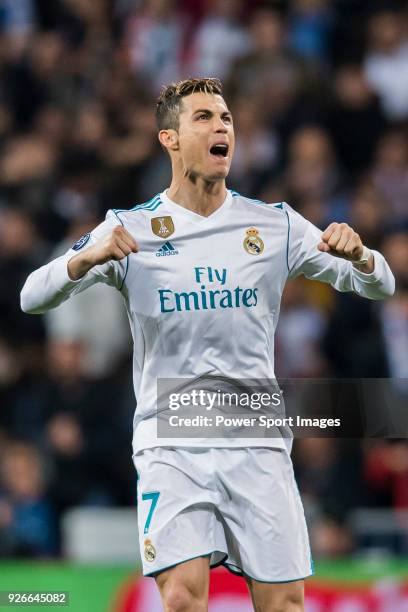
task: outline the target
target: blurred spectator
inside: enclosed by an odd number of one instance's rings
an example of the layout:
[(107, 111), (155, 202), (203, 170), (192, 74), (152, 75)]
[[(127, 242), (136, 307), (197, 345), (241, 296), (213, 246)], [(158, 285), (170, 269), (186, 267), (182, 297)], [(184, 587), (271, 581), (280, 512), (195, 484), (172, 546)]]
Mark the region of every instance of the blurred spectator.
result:
[(0, 30), (4, 35), (7, 42), (9, 55), (16, 58), (22, 55), (29, 44), (31, 36), (34, 31), (36, 12), (35, 0), (2, 0), (0, 7)]
[[(108, 172), (107, 180), (105, 184), (105, 200), (111, 207), (111, 201), (115, 201), (115, 208), (128, 208), (130, 203), (134, 202), (136, 197), (140, 198), (139, 203), (148, 200), (151, 195), (152, 185), (154, 183), (156, 191), (160, 191), (161, 181), (157, 175), (161, 172), (164, 157), (166, 171), (168, 172), (167, 160), (160, 148), (157, 137), (153, 104), (142, 101), (132, 100), (121, 110), (121, 115), (118, 122), (119, 126), (116, 134), (111, 134), (107, 140), (103, 151), (104, 161), (107, 166)], [(164, 180), (163, 187), (167, 184)]]
[(2, 30), (12, 35), (23, 35), (31, 31), (34, 24), (35, 10), (35, 3), (31, 0), (2, 0), (2, 3), (0, 17), (0, 23)]
[(365, 460), (365, 474), (367, 482), (371, 488), (372, 493), (376, 495), (376, 501), (377, 505), (383, 505), (384, 501), (388, 505), (390, 498), (393, 507), (397, 509), (408, 509), (408, 442), (405, 440), (396, 440), (392, 441), (378, 441), (367, 449)]
[(408, 285), (405, 288), (398, 291), (396, 295), (388, 302), (381, 307), (381, 322), (390, 373), (392, 377), (404, 379), (405, 386), (407, 385), (408, 373), (408, 362), (407, 358), (408, 350)]
[(328, 438), (302, 438), (297, 441), (294, 453), (294, 464), (298, 485), (301, 490), (306, 514), (309, 518), (311, 526), (311, 533), (312, 549), (316, 551), (316, 556), (335, 557), (340, 557), (350, 552), (353, 547), (353, 540), (344, 523), (349, 511), (357, 505), (364, 503), (365, 499), (364, 494), (362, 460), (358, 442)]
[(276, 172), (279, 155), (279, 148), (277, 135), (268, 128), (264, 115), (261, 111), (261, 102), (255, 98), (239, 97), (235, 100), (232, 110), (236, 127), (236, 140), (235, 151), (229, 178), (230, 183), (236, 190), (246, 194), (257, 192), (262, 183)]
[(288, 49), (286, 28), (283, 18), (275, 11), (265, 8), (258, 8), (252, 16), (249, 27), (250, 41), (251, 46), (249, 52), (233, 64), (228, 85), (231, 94), (236, 95), (250, 92), (251, 96), (255, 96), (260, 100), (267, 100), (267, 104), (262, 107), (267, 118), (277, 121), (286, 114), (294, 102), (303, 84), (303, 66), (299, 58)]
[(45, 256), (46, 250), (45, 244), (39, 239), (33, 223), (29, 216), (21, 211), (10, 208), (0, 208), (0, 334), (13, 342), (20, 342), (21, 346), (42, 340), (42, 320), (33, 318), (30, 320), (22, 314), (19, 304), (20, 300), (19, 293), (29, 272), (35, 267), (39, 265)]
[(18, 59), (11, 57), (2, 76), (6, 85), (5, 91), (10, 107), (13, 111), (15, 124), (22, 129), (26, 129), (30, 127), (37, 113), (45, 103), (57, 103), (62, 104), (71, 102), (71, 76), (68, 70), (69, 63), (61, 62), (67, 50), (63, 38), (55, 32), (46, 33), (35, 33), (30, 43), (30, 52)]
[(128, 446), (130, 439), (128, 406), (115, 378), (109, 377), (94, 379), (86, 375), (86, 346), (78, 341), (54, 340), (48, 344), (48, 368), (49, 374), (43, 398), (45, 417), (44, 430), (44, 443), (54, 471), (51, 487), (51, 495), (58, 513), (75, 504), (110, 505), (121, 499), (123, 492), (122, 487), (128, 485), (131, 468), (128, 461)]
[(249, 51), (249, 35), (240, 21), (243, 10), (243, 0), (213, 0), (209, 3), (210, 9), (194, 34), (189, 73), (200, 75), (211, 75), (222, 79), (228, 75), (232, 62)]
[(25, 443), (13, 442), (8, 446), (0, 461), (0, 555), (44, 556), (54, 553), (56, 548), (56, 530), (55, 517), (47, 495), (47, 477), (44, 467), (44, 462), (37, 449)]
[(96, 152), (104, 146), (106, 140), (108, 128), (107, 125), (107, 118), (102, 105), (95, 102), (87, 102), (80, 106), (76, 115), (73, 127), (73, 132), (70, 136), (70, 143), (71, 147)]
[(393, 120), (404, 119), (408, 118), (408, 43), (406, 17), (403, 13), (391, 10), (376, 13), (371, 18), (368, 25), (368, 46), (364, 66), (366, 77), (380, 97), (383, 108), (388, 118)]
[(408, 222), (404, 223), (391, 225), (389, 231), (385, 234), (382, 249), (389, 262), (397, 281), (397, 291), (400, 289), (405, 290), (408, 286), (408, 269), (407, 265), (408, 257)]
[(60, 106), (53, 104), (44, 104), (39, 110), (35, 118), (33, 129), (33, 132), (42, 140), (49, 142), (53, 148), (61, 148), (68, 138), (69, 131), (68, 130), (69, 125), (68, 116), (68, 112)]
[[(355, 499), (359, 494), (359, 489), (355, 482), (349, 490), (346, 499), (338, 488), (342, 481), (339, 477), (335, 486), (329, 472), (345, 469), (347, 474), (346, 465), (355, 459), (355, 448), (335, 439), (319, 437), (320, 438), (302, 438), (298, 442), (295, 454), (295, 464), (299, 483), (302, 487), (304, 497), (307, 505), (318, 505), (323, 504), (326, 512), (331, 513), (335, 516), (341, 516), (344, 508), (350, 501), (350, 497), (355, 503)], [(343, 489), (347, 487), (349, 483), (343, 483)]]
[(286, 285), (282, 303), (282, 311), (280, 315), (275, 337), (276, 349), (276, 372), (278, 377), (291, 378), (303, 378), (324, 376), (326, 368), (324, 357), (320, 349), (320, 344), (326, 328), (326, 314), (315, 307), (310, 299), (310, 295), (303, 279), (295, 279)]
[[(356, 377), (377, 378), (390, 376), (390, 362), (385, 339), (383, 334), (382, 309), (387, 308), (389, 301), (380, 304), (367, 300), (362, 300), (351, 293), (343, 293), (336, 296), (335, 304), (329, 322), (323, 344), (325, 354), (336, 376), (351, 378)], [(383, 245), (380, 241), (381, 232), (385, 231), (387, 211), (377, 191), (368, 183), (362, 183), (351, 204), (350, 220), (359, 232), (364, 242), (371, 247), (380, 248), (389, 262), (395, 274), (395, 267)], [(399, 357), (403, 363), (407, 361), (400, 352)], [(399, 282), (397, 277), (397, 287)]]
[(325, 517), (311, 525), (310, 534), (311, 544), (315, 558), (322, 559), (343, 559), (352, 553), (355, 547), (355, 543), (353, 537), (349, 528), (342, 523), (338, 522), (331, 518)]
[(54, 169), (56, 158), (56, 153), (52, 146), (42, 138), (35, 135), (31, 134), (26, 136), (17, 137), (10, 141), (4, 149), (0, 159), (0, 164), (1, 184), (5, 187), (9, 187), (26, 182), (45, 179)]
[(370, 248), (381, 249), (381, 243), (385, 228), (391, 215), (391, 211), (388, 201), (384, 199), (377, 189), (369, 182), (362, 182), (354, 192), (350, 203), (349, 218), (350, 225), (363, 237), (364, 241)]
[(374, 93), (368, 83), (360, 66), (356, 64), (346, 64), (338, 69), (335, 74), (332, 103), (329, 108), (328, 119), (328, 126), (341, 166), (353, 177), (358, 173), (366, 170), (371, 164), (377, 142), (385, 127), (385, 118)]
[(381, 139), (376, 150), (374, 166), (372, 172), (372, 177), (375, 185), (388, 201), (390, 205), (390, 218), (395, 222), (399, 218), (404, 219), (408, 219), (408, 136), (401, 131), (393, 130), (385, 133)]
[(380, 318), (386, 353), (391, 376), (398, 379), (403, 379), (407, 392), (408, 366), (408, 272), (407, 266), (408, 256), (408, 231), (397, 227), (386, 238), (383, 245), (383, 251), (388, 260), (396, 278), (397, 286), (395, 295), (386, 302), (380, 306)]
[(296, 207), (299, 202), (306, 198), (323, 198), (328, 208), (335, 205), (334, 196), (339, 195), (342, 185), (340, 173), (336, 162), (334, 150), (328, 134), (324, 129), (318, 126), (305, 126), (295, 132), (289, 142), (289, 157), (285, 176), (286, 198)]
[(330, 2), (327, 0), (295, 0), (291, 5), (291, 10), (289, 20), (289, 38), (291, 45), (296, 52), (300, 55), (314, 61), (319, 61), (323, 63), (326, 61), (328, 48), (329, 36), (333, 16), (331, 12)]
[(98, 152), (80, 148), (67, 150), (61, 162), (60, 169), (61, 174), (58, 186), (49, 205), (47, 213), (53, 215), (51, 224), (46, 218), (45, 222), (47, 230), (54, 240), (59, 240), (61, 230), (63, 235), (70, 231), (70, 225), (76, 222), (89, 223), (95, 223), (95, 219), (98, 218), (101, 206), (102, 174), (103, 162)]
[[(302, 215), (319, 228), (327, 227), (331, 220), (330, 215), (325, 199), (320, 196), (313, 196), (306, 196), (300, 199), (297, 206), (297, 209)], [(315, 284), (313, 288), (316, 288)]]
[(10, 110), (6, 104), (0, 103), (0, 147), (2, 147), (10, 136), (11, 132), (13, 128), (12, 119), (12, 114)]
[(145, 0), (128, 16), (125, 30), (124, 43), (130, 63), (139, 79), (144, 80), (148, 83), (153, 83), (156, 91), (164, 84), (179, 79), (181, 72), (181, 66), (186, 24), (177, 12), (176, 3), (172, 0)]
[(381, 331), (381, 324), (375, 303), (360, 299), (352, 294), (341, 294), (336, 300), (323, 341), (324, 353), (330, 365), (333, 375), (348, 378), (380, 378), (389, 376), (389, 366), (385, 350), (384, 341)]

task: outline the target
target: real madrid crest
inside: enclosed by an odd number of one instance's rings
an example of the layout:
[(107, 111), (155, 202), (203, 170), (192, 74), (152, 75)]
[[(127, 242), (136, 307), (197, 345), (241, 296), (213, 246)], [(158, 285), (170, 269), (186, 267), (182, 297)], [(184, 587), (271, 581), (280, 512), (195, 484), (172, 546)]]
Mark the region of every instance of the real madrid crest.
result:
[(244, 249), (251, 255), (259, 255), (263, 252), (264, 248), (264, 244), (263, 240), (259, 237), (259, 232), (256, 228), (252, 227), (246, 230), (247, 235), (243, 242)]
[(171, 216), (163, 216), (161, 217), (155, 217), (151, 219), (151, 225), (153, 233), (161, 238), (166, 238), (173, 234), (175, 230), (174, 224)]
[(144, 556), (146, 561), (148, 562), (152, 562), (155, 560), (156, 556), (156, 550), (155, 548), (149, 539), (144, 540)]

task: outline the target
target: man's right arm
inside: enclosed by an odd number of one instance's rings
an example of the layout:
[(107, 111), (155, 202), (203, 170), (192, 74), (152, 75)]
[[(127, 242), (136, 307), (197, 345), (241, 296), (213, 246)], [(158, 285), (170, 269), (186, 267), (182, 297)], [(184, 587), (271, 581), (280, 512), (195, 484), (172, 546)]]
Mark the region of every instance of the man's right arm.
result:
[(123, 226), (117, 226), (105, 236), (101, 238), (92, 246), (68, 260), (67, 268), (68, 274), (71, 280), (75, 281), (79, 280), (89, 272), (93, 268), (98, 265), (102, 265), (112, 261), (119, 261), (125, 258), (132, 252), (137, 252), (138, 248), (137, 243), (128, 231)]
[(129, 232), (119, 224), (113, 226), (106, 221), (93, 231), (89, 241), (90, 245), (77, 253), (72, 249), (62, 256), (34, 271), (27, 279), (21, 292), (21, 307), (24, 312), (32, 314), (39, 314), (56, 307), (73, 295), (82, 291), (96, 282), (102, 282), (112, 285), (120, 286), (118, 267), (114, 262), (122, 262), (130, 253), (138, 251), (137, 243)]

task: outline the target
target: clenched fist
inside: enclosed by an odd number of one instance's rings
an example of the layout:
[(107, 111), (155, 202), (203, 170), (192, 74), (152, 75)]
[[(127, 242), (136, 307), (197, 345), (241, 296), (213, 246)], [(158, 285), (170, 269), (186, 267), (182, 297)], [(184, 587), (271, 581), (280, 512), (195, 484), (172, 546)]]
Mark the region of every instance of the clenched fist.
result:
[(72, 280), (78, 280), (88, 272), (93, 267), (113, 260), (119, 261), (127, 256), (131, 253), (136, 253), (139, 249), (135, 240), (129, 232), (122, 226), (117, 226), (105, 236), (101, 238), (92, 246), (72, 258), (68, 263), (68, 274)]
[(105, 263), (112, 260), (119, 261), (128, 255), (132, 252), (136, 253), (138, 250), (138, 245), (130, 233), (123, 226), (116, 226), (109, 234), (102, 238), (87, 250), (88, 257), (91, 257), (93, 265), (97, 265)]
[[(340, 257), (352, 262), (359, 262), (363, 256), (364, 246), (359, 235), (346, 223), (337, 223), (335, 222), (330, 224), (321, 236), (321, 241), (318, 245), (318, 249), (323, 252), (326, 252), (335, 256)], [(361, 265), (361, 269), (366, 272), (371, 272), (374, 268), (372, 253), (367, 263)]]
[(318, 245), (318, 249), (323, 252), (325, 252), (342, 257), (351, 261), (357, 261), (361, 258), (363, 251), (363, 245), (359, 235), (346, 223), (336, 223), (334, 222), (329, 225), (322, 235), (321, 240), (322, 240)]

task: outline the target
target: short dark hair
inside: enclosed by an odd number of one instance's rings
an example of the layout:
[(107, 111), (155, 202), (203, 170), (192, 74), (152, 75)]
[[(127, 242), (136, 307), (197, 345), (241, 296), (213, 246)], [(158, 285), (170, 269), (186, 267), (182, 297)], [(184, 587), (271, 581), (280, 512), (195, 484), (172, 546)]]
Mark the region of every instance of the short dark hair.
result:
[(179, 129), (179, 117), (182, 98), (190, 95), (194, 93), (201, 92), (216, 95), (222, 95), (222, 86), (220, 80), (216, 78), (190, 78), (168, 85), (163, 88), (157, 101), (156, 110), (156, 117), (157, 125), (159, 130), (166, 129)]

